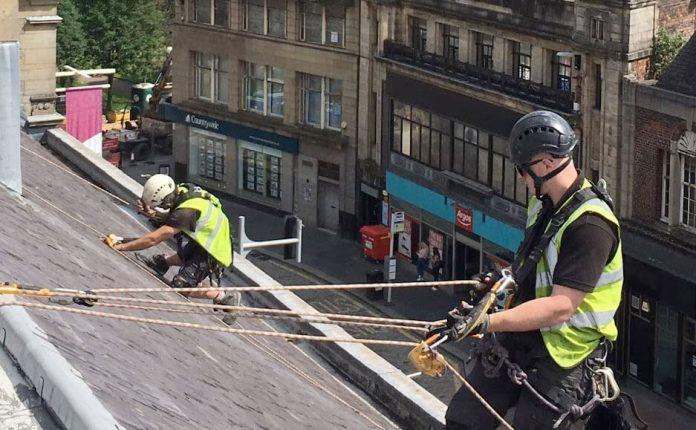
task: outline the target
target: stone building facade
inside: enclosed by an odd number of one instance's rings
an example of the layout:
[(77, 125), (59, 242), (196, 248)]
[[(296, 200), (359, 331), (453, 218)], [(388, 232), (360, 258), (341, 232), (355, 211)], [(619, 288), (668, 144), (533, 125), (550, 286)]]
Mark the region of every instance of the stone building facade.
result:
[(620, 321), (624, 334), (621, 339), (617, 364), (624, 372), (657, 392), (696, 412), (696, 277), (693, 268), (696, 263), (696, 73), (696, 36), (693, 36), (658, 81), (639, 81), (633, 76), (626, 77), (623, 104), (625, 124), (621, 153), (625, 161), (621, 167), (622, 182), (630, 185), (624, 190), (623, 227), (626, 282), (624, 306)]
[[(611, 193), (621, 206), (623, 195), (620, 152), (623, 122), (622, 102), (623, 75), (648, 70), (654, 35), (661, 26), (693, 32), (693, 11), (681, 1), (606, 2), (584, 1), (498, 1), (438, 2), (427, 0), (393, 2), (371, 1), (367, 12), (377, 29), (376, 54), (370, 90), (378, 94), (376, 132), (379, 148), (359, 153), (361, 166), (369, 156), (384, 174), (384, 184), (393, 210), (405, 210), (411, 238), (402, 239), (399, 250), (407, 259), (421, 241), (444, 246), (447, 276), (466, 277), (488, 266), (508, 263), (522, 236), (527, 195), (507, 158), (505, 143), (514, 121), (537, 108), (555, 111), (565, 117), (574, 127), (581, 143), (575, 158), (587, 177), (593, 180), (604, 178)], [(361, 193), (360, 202), (374, 207), (369, 213), (376, 213), (384, 201)], [(462, 218), (474, 220), (465, 229), (457, 221)]]
[(28, 127), (39, 127), (55, 125), (63, 121), (63, 117), (55, 113), (56, 63), (56, 32), (57, 26), (62, 20), (57, 14), (57, 8), (58, 0), (3, 0), (0, 4), (0, 40), (11, 41), (18, 41), (20, 45), (20, 61), (22, 108)]
[(358, 127), (358, 116), (365, 113), (367, 101), (359, 93), (361, 34), (359, 1), (304, 2), (289, 0), (188, 0), (179, 3), (175, 21), (171, 27), (174, 51), (173, 70), (174, 102), (164, 110), (177, 123), (174, 139), (177, 179), (189, 179), (217, 191), (287, 213), (296, 213), (307, 225), (320, 227), (350, 236), (356, 232), (356, 180), (358, 135), (365, 132)]

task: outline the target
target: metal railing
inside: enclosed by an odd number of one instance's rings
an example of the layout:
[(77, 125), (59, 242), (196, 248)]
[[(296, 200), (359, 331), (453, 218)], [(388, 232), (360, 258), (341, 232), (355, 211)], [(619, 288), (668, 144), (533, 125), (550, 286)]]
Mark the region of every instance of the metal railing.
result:
[(396, 61), (412, 65), (453, 78), (519, 98), (540, 105), (564, 112), (573, 113), (573, 93), (563, 91), (534, 82), (520, 79), (497, 71), (486, 69), (433, 53), (421, 51), (391, 40), (385, 40), (383, 57)]

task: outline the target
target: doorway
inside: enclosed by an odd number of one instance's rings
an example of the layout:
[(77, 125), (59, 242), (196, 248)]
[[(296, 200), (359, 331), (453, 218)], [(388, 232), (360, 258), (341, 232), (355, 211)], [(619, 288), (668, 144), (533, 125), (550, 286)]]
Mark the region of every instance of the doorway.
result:
[(338, 184), (333, 183), (320, 180), (318, 183), (318, 227), (326, 229), (335, 232), (338, 230), (339, 224), (339, 198), (340, 192)]
[(630, 297), (629, 346), (629, 374), (648, 387), (653, 387), (655, 345), (654, 300), (635, 292), (631, 292)]

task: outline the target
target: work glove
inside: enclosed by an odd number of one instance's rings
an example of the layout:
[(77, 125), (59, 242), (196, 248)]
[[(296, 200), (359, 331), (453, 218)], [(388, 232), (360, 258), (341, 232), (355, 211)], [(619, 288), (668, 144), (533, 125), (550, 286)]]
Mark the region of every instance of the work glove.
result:
[(473, 306), (466, 302), (462, 302), (456, 309), (456, 320), (447, 334), (453, 340), (458, 341), (466, 337), (481, 334), (487, 334), (489, 323), (489, 318), (488, 311), (492, 302), (491, 298), (494, 299), (493, 293), (488, 293), (479, 303)]
[(460, 328), (456, 330), (461, 330), (461, 326), (462, 324), (466, 324), (467, 319), (472, 311), (475, 307), (463, 300), (457, 307), (448, 312), (444, 325), (432, 328), (428, 331), (425, 337), (427, 339), (431, 338), (433, 335), (437, 334), (441, 336), (449, 335), (449, 340), (459, 339), (452, 336), (452, 330), (459, 326)]
[(118, 236), (114, 234), (108, 234), (103, 238), (103, 242), (108, 246), (113, 249), (115, 245), (119, 244), (123, 242), (124, 238)]
[(485, 294), (490, 291), (497, 281), (501, 278), (501, 274), (498, 271), (494, 270), (486, 273), (480, 273), (472, 277), (472, 281), (477, 281), (477, 284), (473, 288), (469, 290), (469, 304), (477, 304)]

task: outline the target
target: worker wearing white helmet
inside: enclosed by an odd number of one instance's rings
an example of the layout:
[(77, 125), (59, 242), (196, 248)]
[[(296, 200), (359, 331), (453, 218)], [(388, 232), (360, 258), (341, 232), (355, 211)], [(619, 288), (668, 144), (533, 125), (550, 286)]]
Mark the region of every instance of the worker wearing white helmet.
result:
[[(171, 286), (175, 288), (189, 288), (201, 286), (205, 279), (215, 276), (219, 279), (223, 269), (232, 265), (232, 245), (228, 218), (224, 214), (220, 201), (213, 195), (192, 184), (177, 184), (170, 176), (158, 174), (149, 178), (143, 189), (142, 197), (138, 204), (140, 212), (162, 224), (159, 228), (136, 239), (128, 240), (113, 244), (114, 249), (121, 251), (137, 251), (150, 248), (173, 237), (178, 237), (178, 251), (168, 256), (161, 254), (150, 257), (136, 254), (141, 260), (161, 276), (165, 275), (171, 266), (181, 266), (178, 272), (172, 279)], [(190, 297), (209, 298), (216, 304), (236, 306), (240, 304), (240, 293), (234, 292), (202, 291), (204, 292), (184, 294)], [(234, 322), (234, 313), (228, 312), (224, 319), (228, 323)], [(188, 239), (186, 245), (182, 244), (182, 235)]]

